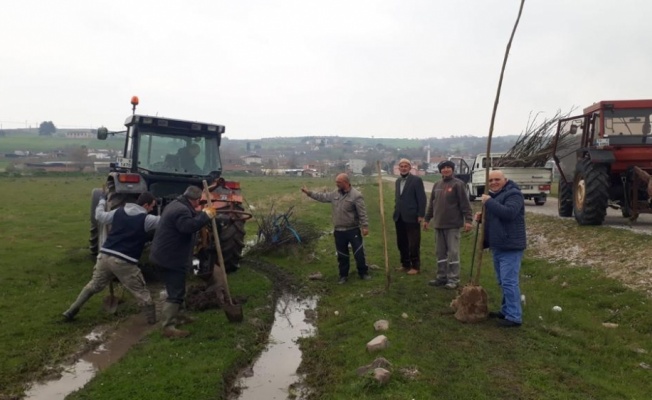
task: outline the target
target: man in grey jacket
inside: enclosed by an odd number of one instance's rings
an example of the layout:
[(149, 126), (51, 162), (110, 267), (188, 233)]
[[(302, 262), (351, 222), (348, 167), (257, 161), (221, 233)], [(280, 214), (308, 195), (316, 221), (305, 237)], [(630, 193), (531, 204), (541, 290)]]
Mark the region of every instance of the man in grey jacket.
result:
[(451, 161), (443, 161), (437, 166), (442, 176), (442, 180), (434, 183), (425, 217), (424, 230), (428, 230), (431, 218), (436, 232), (436, 244), (437, 272), (436, 279), (429, 282), (430, 286), (443, 286), (448, 289), (457, 289), (460, 279), (460, 263), (459, 259), (460, 239), (460, 229), (467, 231), (472, 230), (472, 211), (464, 182), (453, 176), (455, 164)]
[(334, 234), (339, 270), (339, 284), (347, 283), (350, 266), (349, 245), (351, 243), (359, 277), (364, 280), (370, 280), (365, 258), (362, 236), (368, 236), (368, 222), (364, 200), (362, 194), (351, 186), (348, 174), (342, 173), (336, 176), (337, 190), (331, 192), (315, 193), (303, 186), (301, 190), (312, 199), (332, 205), (332, 219), (334, 227)]

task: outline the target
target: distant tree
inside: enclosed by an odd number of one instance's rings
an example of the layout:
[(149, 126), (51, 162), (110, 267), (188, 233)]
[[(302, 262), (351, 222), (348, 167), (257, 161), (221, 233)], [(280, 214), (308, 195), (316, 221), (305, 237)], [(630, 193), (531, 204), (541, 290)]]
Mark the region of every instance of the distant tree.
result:
[(81, 173), (84, 168), (88, 163), (88, 150), (85, 146), (81, 146), (73, 149), (69, 152), (71, 161), (75, 162)]
[(39, 135), (42, 136), (50, 136), (55, 133), (57, 129), (55, 125), (54, 125), (52, 121), (44, 121), (40, 124), (39, 129)]
[(368, 165), (367, 165), (363, 167), (361, 171), (363, 175), (368, 176), (372, 174), (372, 167)]

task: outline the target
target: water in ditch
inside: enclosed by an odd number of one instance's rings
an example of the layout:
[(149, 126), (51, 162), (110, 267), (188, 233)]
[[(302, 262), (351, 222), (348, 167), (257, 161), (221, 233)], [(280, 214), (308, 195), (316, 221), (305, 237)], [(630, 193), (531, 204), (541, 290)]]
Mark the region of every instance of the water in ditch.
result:
[(73, 365), (60, 365), (63, 370), (60, 376), (55, 379), (42, 382), (34, 382), (25, 394), (24, 400), (63, 400), (69, 394), (81, 388), (95, 376), (97, 372), (105, 369), (123, 357), (132, 346), (136, 344), (156, 327), (147, 324), (143, 314), (131, 316), (121, 323), (117, 329), (107, 334), (107, 328), (101, 327), (94, 330), (84, 338), (94, 348), (83, 354)]
[(239, 400), (286, 399), (290, 396), (295, 399), (301, 398), (300, 386), (301, 377), (296, 373), (302, 358), (297, 339), (315, 334), (315, 328), (312, 323), (314, 319), (313, 315), (317, 302), (316, 298), (299, 299), (287, 293), (279, 297), (276, 305), (274, 322), (270, 332), (268, 344), (260, 356), (251, 367), (242, 372), (236, 384), (240, 395), (233, 398)]

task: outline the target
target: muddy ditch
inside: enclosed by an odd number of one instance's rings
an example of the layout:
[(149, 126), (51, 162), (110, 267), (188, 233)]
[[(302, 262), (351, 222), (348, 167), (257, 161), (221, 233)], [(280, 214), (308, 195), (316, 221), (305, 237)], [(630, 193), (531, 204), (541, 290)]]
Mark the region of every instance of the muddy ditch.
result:
[[(226, 372), (224, 377), (227, 389), (221, 397), (231, 399), (286, 399), (291, 392), (294, 398), (300, 399), (301, 385), (297, 370), (301, 361), (301, 351), (297, 343), (297, 339), (314, 333), (313, 319), (306, 316), (314, 316), (317, 298), (308, 296), (292, 276), (276, 266), (262, 261), (247, 259), (242, 262), (243, 268), (252, 268), (266, 275), (273, 283), (272, 301), (276, 305), (274, 321), (271, 325), (260, 326), (259, 343), (266, 343), (265, 350), (254, 360), (235, 366), (233, 370)], [(116, 324), (95, 327), (80, 344), (79, 349), (62, 364), (48, 368), (45, 379), (31, 383), (25, 393), (25, 400), (49, 400), (64, 399), (69, 394), (81, 388), (100, 372), (117, 362), (134, 346), (160, 325), (147, 325), (143, 314), (134, 314)], [(189, 288), (189, 308), (200, 310), (219, 307), (214, 291), (195, 286)], [(150, 287), (153, 294), (161, 292), (157, 304), (159, 315), (165, 292), (156, 284)], [(244, 304), (246, 300), (234, 296), (235, 301)]]

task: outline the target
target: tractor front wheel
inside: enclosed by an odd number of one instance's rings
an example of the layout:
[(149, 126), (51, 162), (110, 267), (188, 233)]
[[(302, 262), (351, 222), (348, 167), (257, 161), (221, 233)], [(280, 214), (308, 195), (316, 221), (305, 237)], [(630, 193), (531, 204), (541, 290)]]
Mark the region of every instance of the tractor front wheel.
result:
[(601, 225), (605, 218), (608, 205), (609, 196), (608, 192), (609, 184), (609, 179), (606, 166), (602, 164), (596, 164), (585, 158), (578, 162), (575, 176), (573, 192), (574, 204), (573, 211), (577, 222), (581, 225)]
[(573, 193), (572, 184), (565, 182), (561, 176), (558, 182), (558, 215), (561, 217), (571, 217), (573, 214)]

